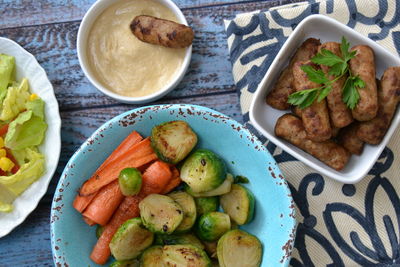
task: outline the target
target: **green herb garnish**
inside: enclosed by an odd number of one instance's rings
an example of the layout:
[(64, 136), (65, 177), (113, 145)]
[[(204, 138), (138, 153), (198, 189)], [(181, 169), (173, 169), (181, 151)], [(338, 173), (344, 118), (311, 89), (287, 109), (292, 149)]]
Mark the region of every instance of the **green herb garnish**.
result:
[(322, 70), (317, 70), (309, 65), (302, 66), (301, 69), (306, 73), (309, 80), (323, 85), (319, 87), (301, 91), (294, 93), (289, 96), (288, 103), (298, 106), (303, 109), (311, 105), (316, 100), (319, 102), (323, 100), (328, 95), (332, 88), (332, 84), (343, 76), (347, 74), (348, 76), (343, 88), (343, 101), (350, 109), (354, 109), (358, 102), (360, 97), (357, 88), (365, 88), (365, 82), (357, 76), (353, 76), (349, 68), (348, 61), (356, 56), (356, 51), (349, 51), (350, 44), (343, 36), (340, 47), (342, 55), (341, 58), (329, 50), (323, 49), (316, 55), (311, 60), (313, 63), (330, 67), (329, 74), (335, 77), (333, 80), (329, 80), (329, 79)]

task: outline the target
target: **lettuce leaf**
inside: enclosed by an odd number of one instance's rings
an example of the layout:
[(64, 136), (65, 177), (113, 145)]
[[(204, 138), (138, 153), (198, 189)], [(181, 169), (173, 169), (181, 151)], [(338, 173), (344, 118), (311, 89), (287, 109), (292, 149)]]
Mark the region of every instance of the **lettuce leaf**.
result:
[(14, 200), (15, 200), (17, 196), (6, 188), (6, 187), (1, 184), (0, 185), (0, 212), (10, 212), (13, 210), (13, 206), (12, 204)]
[[(29, 86), (28, 81), (25, 77), (20, 84), (13, 83), (13, 85), (9, 87), (6, 93), (1, 110), (0, 115), (0, 120), (4, 121), (11, 120), (17, 116), (20, 112), (26, 109), (26, 103), (28, 100), (30, 95), (29, 90)], [(1, 92), (0, 95), (1, 97)]]
[(27, 148), (23, 151), (19, 151), (20, 154), (25, 153), (25, 164), (21, 165), (19, 171), (13, 175), (7, 176), (0, 176), (0, 184), (4, 186), (9, 191), (13, 194), (17, 196), (23, 192), (34, 182), (41, 177), (45, 170), (45, 159), (43, 155), (36, 150), (31, 148)]
[(38, 106), (33, 110), (28, 110), (19, 114), (17, 118), (10, 123), (5, 139), (5, 146), (13, 150), (18, 150), (29, 147), (34, 146), (40, 145), (44, 138), (47, 125), (44, 119), (43, 110), (41, 111), (41, 115), (37, 116), (38, 110)]
[(7, 92), (7, 88), (9, 83), (11, 82), (15, 67), (15, 57), (4, 54), (0, 54), (0, 102), (4, 98)]

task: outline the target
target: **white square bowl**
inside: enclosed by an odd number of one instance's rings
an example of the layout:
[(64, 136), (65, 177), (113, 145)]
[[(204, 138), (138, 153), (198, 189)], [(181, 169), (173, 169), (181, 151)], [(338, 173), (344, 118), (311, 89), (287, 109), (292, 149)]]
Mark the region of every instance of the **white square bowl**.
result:
[(400, 122), (400, 108), (397, 109), (390, 126), (382, 142), (378, 145), (365, 145), (363, 152), (360, 156), (352, 155), (348, 164), (342, 171), (336, 171), (309, 154), (286, 141), (275, 136), (274, 129), (277, 119), (284, 114), (291, 111), (283, 111), (275, 109), (265, 103), (265, 99), (267, 94), (272, 88), (284, 67), (286, 67), (295, 51), (307, 38), (313, 37), (321, 40), (321, 43), (332, 41), (339, 42), (343, 36), (350, 42), (351, 46), (362, 44), (370, 46), (373, 50), (375, 54), (376, 74), (380, 79), (384, 71), (391, 66), (400, 66), (400, 58), (387, 51), (375, 42), (352, 29), (331, 18), (321, 15), (311, 15), (302, 21), (293, 32), (282, 47), (259, 86), (255, 94), (249, 110), (250, 120), (257, 130), (267, 137), (271, 141), (293, 156), (322, 174), (344, 183), (356, 183), (366, 176), (387, 144), (393, 133)]

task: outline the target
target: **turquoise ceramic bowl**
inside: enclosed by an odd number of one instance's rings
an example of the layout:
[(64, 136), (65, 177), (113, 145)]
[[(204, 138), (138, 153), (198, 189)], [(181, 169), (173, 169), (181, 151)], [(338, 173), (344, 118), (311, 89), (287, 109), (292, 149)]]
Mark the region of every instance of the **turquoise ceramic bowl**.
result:
[(52, 205), (51, 216), (51, 242), (54, 261), (56, 266), (97, 266), (88, 258), (96, 241), (95, 231), (97, 227), (90, 227), (83, 221), (81, 215), (71, 206), (77, 191), (82, 184), (130, 132), (135, 130), (144, 136), (149, 136), (153, 126), (171, 120), (184, 120), (188, 122), (199, 137), (198, 147), (212, 150), (219, 154), (226, 162), (231, 173), (244, 175), (250, 179), (250, 183), (245, 185), (254, 193), (256, 200), (256, 208), (254, 220), (241, 228), (255, 235), (261, 240), (263, 247), (263, 253), (262, 266), (288, 266), (290, 253), (293, 246), (295, 229), (294, 206), (289, 189), (274, 159), (261, 143), (246, 129), (241, 124), (222, 114), (204, 107), (191, 105), (162, 105), (139, 108), (129, 111), (114, 118), (103, 125), (88, 139), (72, 157), (68, 163), (59, 182)]

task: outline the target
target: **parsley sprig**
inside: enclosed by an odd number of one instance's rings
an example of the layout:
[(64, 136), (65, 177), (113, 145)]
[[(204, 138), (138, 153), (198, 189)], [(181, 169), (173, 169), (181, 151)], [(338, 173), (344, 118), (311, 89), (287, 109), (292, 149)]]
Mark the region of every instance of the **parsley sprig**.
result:
[(330, 80), (321, 69), (318, 70), (309, 65), (304, 65), (300, 68), (306, 73), (309, 80), (316, 83), (321, 84), (321, 86), (319, 87), (301, 91), (294, 93), (289, 96), (288, 103), (298, 106), (303, 109), (311, 105), (316, 100), (319, 102), (323, 100), (329, 93), (332, 89), (332, 84), (343, 76), (347, 74), (347, 78), (343, 88), (342, 98), (344, 102), (350, 109), (354, 109), (358, 102), (360, 97), (357, 88), (365, 88), (365, 83), (359, 76), (353, 76), (349, 68), (348, 61), (356, 55), (356, 51), (349, 51), (350, 44), (343, 36), (340, 46), (342, 57), (338, 56), (329, 50), (323, 49), (316, 55), (311, 60), (313, 63), (330, 67), (328, 74), (334, 76), (334, 79)]

